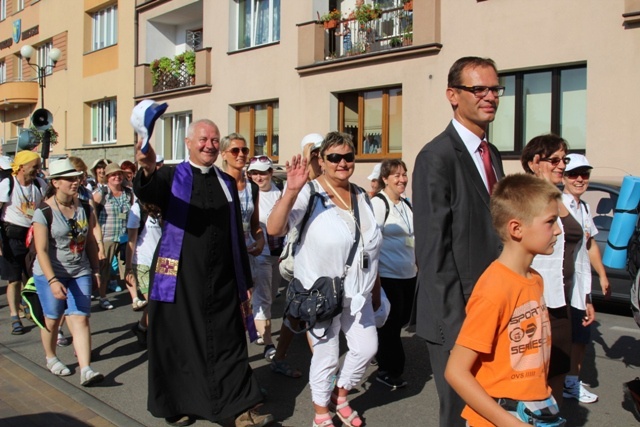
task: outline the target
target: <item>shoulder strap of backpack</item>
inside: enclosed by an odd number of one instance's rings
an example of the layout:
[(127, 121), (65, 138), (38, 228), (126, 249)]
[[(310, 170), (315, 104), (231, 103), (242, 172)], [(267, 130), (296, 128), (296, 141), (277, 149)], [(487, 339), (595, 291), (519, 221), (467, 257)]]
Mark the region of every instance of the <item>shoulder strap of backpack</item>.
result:
[(313, 182), (308, 182), (307, 184), (310, 189), (310, 196), (309, 203), (306, 210), (302, 220), (300, 226), (296, 242), (294, 243), (297, 245), (302, 237), (303, 231), (313, 211), (316, 200), (319, 197), (314, 186)]
[(143, 208), (142, 204), (139, 199), (135, 202), (139, 205), (140, 215), (140, 224), (138, 230), (138, 237), (141, 234), (146, 224), (147, 219), (149, 215), (147, 211)]
[(85, 212), (85, 215), (87, 219), (88, 222), (89, 220), (91, 211), (91, 207), (89, 203), (85, 201), (80, 201), (81, 205)]
[(584, 207), (587, 214), (589, 214), (588, 206), (586, 202), (582, 200), (580, 200), (580, 205), (581, 203)]
[(50, 206), (45, 203), (43, 203), (40, 207), (41, 210), (47, 222), (47, 226), (49, 231), (49, 236), (51, 236), (51, 230), (53, 219), (53, 212)]
[(376, 197), (380, 199), (384, 202), (385, 206), (385, 216), (384, 220), (383, 225), (386, 224), (390, 211), (390, 207), (386, 197), (379, 193), (378, 193), (373, 197)]

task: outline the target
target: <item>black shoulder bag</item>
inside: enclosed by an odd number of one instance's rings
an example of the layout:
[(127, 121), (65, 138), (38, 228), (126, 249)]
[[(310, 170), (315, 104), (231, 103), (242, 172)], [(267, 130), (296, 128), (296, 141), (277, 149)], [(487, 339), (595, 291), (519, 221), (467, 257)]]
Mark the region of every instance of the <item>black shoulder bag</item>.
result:
[[(303, 333), (312, 329), (316, 323), (332, 319), (342, 312), (342, 304), (344, 292), (343, 282), (353, 261), (360, 238), (360, 224), (358, 203), (356, 194), (352, 192), (351, 197), (356, 226), (355, 238), (348, 257), (344, 271), (341, 277), (331, 277), (323, 276), (317, 279), (310, 289), (305, 289), (300, 281), (294, 277), (289, 284), (286, 295), (285, 316), (285, 324), (296, 334)], [(306, 327), (298, 331), (293, 329), (287, 320), (287, 316), (306, 322)]]

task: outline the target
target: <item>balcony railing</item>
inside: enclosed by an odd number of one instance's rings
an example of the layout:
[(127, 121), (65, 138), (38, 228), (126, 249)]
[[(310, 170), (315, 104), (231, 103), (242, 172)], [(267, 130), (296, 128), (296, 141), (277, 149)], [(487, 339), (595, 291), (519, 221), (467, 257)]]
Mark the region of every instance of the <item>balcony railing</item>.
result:
[(401, 7), (383, 10), (379, 18), (363, 23), (351, 18), (339, 22), (336, 27), (325, 29), (326, 34), (325, 55), (326, 60), (398, 48), (412, 45), (413, 37), (413, 11), (407, 11)]
[(183, 63), (169, 71), (159, 71), (154, 80), (151, 69), (149, 64), (141, 64), (136, 67), (136, 76), (135, 97), (139, 98), (147, 96), (153, 98), (153, 95), (165, 92), (176, 91), (210, 90), (211, 84), (211, 60), (210, 58), (211, 48), (204, 48), (195, 52), (195, 75), (190, 75), (187, 71), (187, 64)]

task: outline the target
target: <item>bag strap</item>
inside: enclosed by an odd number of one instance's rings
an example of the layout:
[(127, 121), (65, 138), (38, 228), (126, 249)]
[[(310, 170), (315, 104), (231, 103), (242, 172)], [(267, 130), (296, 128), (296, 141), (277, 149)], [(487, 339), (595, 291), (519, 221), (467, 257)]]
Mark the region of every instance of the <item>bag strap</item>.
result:
[(319, 197), (316, 191), (314, 184), (311, 181), (307, 183), (310, 189), (310, 196), (309, 203), (306, 210), (300, 225), (297, 238), (294, 243), (294, 247), (298, 245), (301, 239), (303, 231), (310, 218), (311, 214), (313, 211), (315, 206), (316, 200)]
[(360, 222), (359, 209), (357, 197), (356, 192), (358, 191), (351, 183), (349, 188), (353, 191), (351, 194), (351, 203), (354, 211), (353, 213), (356, 226), (354, 242), (352, 246), (345, 266), (345, 270), (342, 276), (342, 281), (346, 276), (347, 272), (353, 262), (357, 248), (360, 238)]

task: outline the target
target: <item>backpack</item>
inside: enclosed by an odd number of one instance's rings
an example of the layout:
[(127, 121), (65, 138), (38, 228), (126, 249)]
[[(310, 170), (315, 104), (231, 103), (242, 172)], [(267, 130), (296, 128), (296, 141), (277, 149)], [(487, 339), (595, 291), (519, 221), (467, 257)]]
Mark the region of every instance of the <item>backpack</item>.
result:
[(640, 328), (640, 270), (636, 275), (632, 283), (630, 294), (631, 310), (636, 323)]
[[(390, 211), (390, 206), (386, 197), (379, 193), (378, 193), (373, 197), (376, 197), (382, 199), (385, 205), (385, 216), (383, 224), (383, 227), (386, 222), (388, 218)], [(412, 206), (411, 204), (406, 198), (400, 197), (400, 200), (407, 205), (410, 210), (412, 210)]]
[[(96, 218), (99, 219), (100, 217), (100, 213), (104, 210), (104, 206), (106, 203), (106, 198), (109, 193), (109, 188), (106, 186), (101, 186), (98, 191), (102, 194), (102, 199), (100, 203), (96, 203)], [(134, 201), (133, 194), (133, 190), (126, 186), (122, 186), (122, 191), (128, 196), (130, 206)]]
[(627, 268), (632, 278), (635, 278), (637, 274), (640, 269), (640, 222), (638, 222), (632, 235), (627, 246)]
[(312, 182), (307, 183), (310, 189), (310, 197), (308, 205), (302, 220), (299, 226), (293, 228), (288, 232), (283, 249), (278, 261), (279, 263), (279, 270), (282, 278), (289, 282), (293, 279), (294, 263), (294, 253), (310, 216), (313, 211), (316, 200), (319, 197)]

